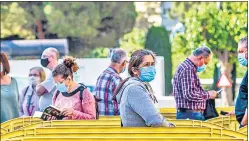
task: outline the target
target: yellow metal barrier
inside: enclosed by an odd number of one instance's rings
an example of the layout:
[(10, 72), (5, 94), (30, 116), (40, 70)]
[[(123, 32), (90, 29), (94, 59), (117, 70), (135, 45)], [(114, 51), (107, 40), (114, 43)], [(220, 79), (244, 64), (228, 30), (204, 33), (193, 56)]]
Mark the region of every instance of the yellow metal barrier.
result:
[(219, 125), (224, 127), (225, 128), (229, 129), (229, 127), (232, 122), (236, 122), (236, 117), (234, 116), (219, 116), (221, 117), (214, 118), (207, 120), (207, 122)]
[(9, 120), (5, 122), (1, 123), (1, 128), (6, 131), (9, 132), (16, 130), (25, 126), (33, 123), (37, 123), (43, 121), (39, 118), (29, 117), (24, 117), (20, 118), (16, 118), (11, 120)]
[(245, 141), (245, 139), (235, 139), (217, 138), (203, 138), (205, 137), (199, 138), (179, 138), (181, 137), (175, 138), (171, 137), (167, 138), (163, 137), (86, 137), (82, 138), (76, 137), (62, 137), (64, 138), (58, 137), (24, 137), (26, 138), (18, 139), (8, 139), (4, 141), (43, 141), (47, 140), (60, 141)]
[(91, 127), (83, 128), (74, 127), (64, 128), (57, 127), (55, 128), (50, 127), (48, 128), (40, 128), (24, 130), (15, 131), (2, 135), (1, 138), (2, 140), (7, 139), (21, 137), (60, 137), (64, 136), (69, 137), (166, 137), (164, 138), (171, 137), (183, 137), (187, 138), (196, 137), (222, 138), (241, 138), (246, 139), (248, 136), (241, 133), (229, 130), (223, 129), (206, 128), (184, 127), (169, 128), (161, 127), (156, 128), (140, 127), (128, 127), (124, 128), (120, 127), (116, 127), (94, 128), (89, 128)]
[(229, 129), (234, 130), (232, 131), (236, 131), (239, 130), (239, 126), (240, 126), (238, 122), (236, 121), (232, 121), (230, 125), (229, 124)]
[[(36, 123), (41, 122), (41, 119), (37, 118), (29, 117), (22, 117), (24, 118), (19, 118), (13, 119), (3, 123), (1, 123), (1, 128), (3, 128), (3, 130), (1, 130), (1, 134), (6, 132), (10, 132), (22, 127), (32, 124)], [(218, 118), (212, 119), (207, 122), (209, 122), (217, 124), (226, 128), (230, 128), (231, 129), (236, 130), (237, 125), (235, 126), (231, 125), (232, 121), (234, 121), (236, 120), (233, 116), (231, 121), (231, 118), (229, 122), (229, 120), (222, 120), (220, 119), (217, 121)], [(176, 117), (176, 109), (174, 108), (161, 108), (160, 111), (164, 117), (165, 117), (168, 119), (175, 119)], [(99, 120), (111, 120), (111, 121), (115, 120), (120, 121), (120, 117), (118, 116), (100, 116)], [(234, 110), (234, 107), (217, 107), (218, 112), (221, 110), (226, 111), (230, 111)], [(234, 120), (233, 119), (234, 118)]]
[[(220, 111), (224, 111), (229, 112), (234, 111), (235, 107), (233, 106), (229, 106), (231, 107), (216, 107), (217, 112), (220, 113)], [(160, 111), (160, 113), (176, 113), (176, 108), (161, 108)]]
[(8, 132), (9, 131), (3, 128), (1, 128), (1, 134), (4, 134)]
[[(7, 121), (3, 123), (1, 123), (1, 134), (8, 132), (14, 131), (25, 126), (30, 125), (36, 123), (42, 122), (43, 121), (39, 118), (33, 117), (23, 117), (21, 118), (17, 118)], [(103, 120), (120, 121), (120, 117), (118, 116), (99, 116), (101, 117), (97, 120)]]
[[(72, 127), (70, 126), (79, 127), (116, 127), (120, 127), (120, 121), (116, 121), (92, 120), (57, 120), (53, 121), (44, 121), (42, 122), (29, 125), (23, 127), (23, 129), (32, 129), (40, 127)], [(168, 121), (172, 122), (177, 125), (175, 126), (182, 127), (204, 127), (221, 129), (224, 128), (221, 126), (206, 122), (190, 120), (170, 120)]]
[(248, 126), (246, 126), (241, 128), (237, 131), (246, 135), (248, 134)]
[(220, 114), (220, 111), (230, 112), (235, 110), (235, 107), (233, 106), (229, 106), (231, 107), (216, 107), (217, 112)]

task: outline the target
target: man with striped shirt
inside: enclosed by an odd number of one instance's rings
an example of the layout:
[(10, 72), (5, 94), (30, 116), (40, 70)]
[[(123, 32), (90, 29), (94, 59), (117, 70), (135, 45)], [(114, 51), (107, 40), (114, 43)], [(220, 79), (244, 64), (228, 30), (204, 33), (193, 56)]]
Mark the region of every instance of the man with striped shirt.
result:
[(205, 120), (203, 113), (206, 107), (206, 101), (209, 99), (214, 99), (216, 98), (218, 94), (217, 92), (213, 90), (209, 91), (205, 91), (202, 87), (198, 76), (197, 73), (202, 71), (205, 70), (207, 64), (209, 63), (213, 56), (211, 51), (208, 47), (204, 46), (196, 49), (193, 52), (187, 59), (179, 65), (177, 70), (173, 78), (173, 94), (175, 98), (177, 109), (177, 119), (186, 119), (201, 120)]
[(111, 54), (111, 63), (109, 67), (98, 77), (95, 89), (95, 95), (99, 97), (102, 100), (98, 102), (98, 105), (99, 115), (106, 115), (108, 116), (119, 115), (119, 113), (118, 104), (114, 101), (112, 100), (113, 94), (115, 90), (119, 84), (122, 80), (122, 78), (118, 75), (121, 73), (125, 71), (126, 65), (128, 61), (127, 60), (127, 55), (125, 51), (121, 49), (115, 49), (113, 52), (112, 56)]

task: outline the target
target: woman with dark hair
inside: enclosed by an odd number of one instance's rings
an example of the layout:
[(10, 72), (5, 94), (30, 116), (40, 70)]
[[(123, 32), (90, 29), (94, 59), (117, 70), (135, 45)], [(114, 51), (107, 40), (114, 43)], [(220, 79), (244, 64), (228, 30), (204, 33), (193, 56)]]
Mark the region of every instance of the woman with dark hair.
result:
[(174, 124), (167, 122), (165, 118), (161, 115), (155, 105), (157, 101), (152, 88), (149, 83), (154, 79), (156, 74), (155, 63), (156, 59), (154, 53), (148, 50), (142, 49), (143, 50), (138, 50), (133, 53), (129, 62), (128, 71), (131, 77), (124, 80), (117, 88), (114, 94), (113, 99), (119, 103), (121, 120), (124, 127), (138, 127), (149, 126), (158, 127), (162, 126), (167, 127), (174, 127)]
[(73, 80), (73, 73), (77, 71), (79, 68), (73, 57), (67, 56), (63, 59), (63, 63), (59, 64), (53, 71), (52, 74), (58, 91), (56, 91), (53, 97), (53, 105), (62, 111), (62, 115), (66, 116), (65, 117), (64, 119), (86, 119), (84, 120), (96, 119), (96, 115), (95, 100), (93, 96), (89, 91), (83, 84), (79, 84)]
[(46, 76), (45, 77), (45, 72), (42, 67), (34, 67), (30, 69), (29, 76), (29, 85), (24, 88), (20, 93), (20, 102), (19, 100), (20, 108), (20, 116), (33, 116), (34, 112), (39, 110), (39, 97), (36, 92), (35, 89), (37, 85), (44, 81)]
[(8, 59), (6, 54), (5, 53), (1, 53), (0, 56), (0, 78), (1, 96), (1, 123), (11, 119), (19, 117), (19, 107), (18, 103), (19, 99), (19, 94), (18, 87), (16, 79), (7, 75), (10, 71), (10, 67)]

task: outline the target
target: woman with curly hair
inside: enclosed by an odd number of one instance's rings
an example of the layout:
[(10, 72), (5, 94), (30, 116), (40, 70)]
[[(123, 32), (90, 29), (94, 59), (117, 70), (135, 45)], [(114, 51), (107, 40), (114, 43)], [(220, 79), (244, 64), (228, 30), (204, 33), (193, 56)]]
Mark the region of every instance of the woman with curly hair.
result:
[(53, 97), (53, 106), (54, 106), (62, 111), (61, 114), (66, 117), (63, 119), (70, 119), (74, 120), (81, 119), (89, 120), (96, 119), (96, 114), (95, 101), (94, 97), (84, 85), (78, 83), (73, 80), (73, 73), (77, 71), (79, 68), (76, 62), (75, 63), (75, 58), (68, 56), (67, 56), (63, 59), (63, 63), (60, 64), (54, 69), (52, 73), (57, 89)]

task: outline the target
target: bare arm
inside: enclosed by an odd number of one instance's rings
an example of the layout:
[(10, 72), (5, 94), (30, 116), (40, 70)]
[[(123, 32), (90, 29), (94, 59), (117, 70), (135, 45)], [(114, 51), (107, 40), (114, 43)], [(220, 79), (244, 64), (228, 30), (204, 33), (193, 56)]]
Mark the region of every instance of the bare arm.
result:
[(48, 92), (45, 88), (45, 87), (39, 84), (39, 85), (36, 86), (36, 92), (38, 96), (40, 96), (46, 93), (48, 93)]
[(248, 124), (248, 115), (247, 108), (244, 115), (244, 116), (241, 122), (242, 125), (245, 126)]

